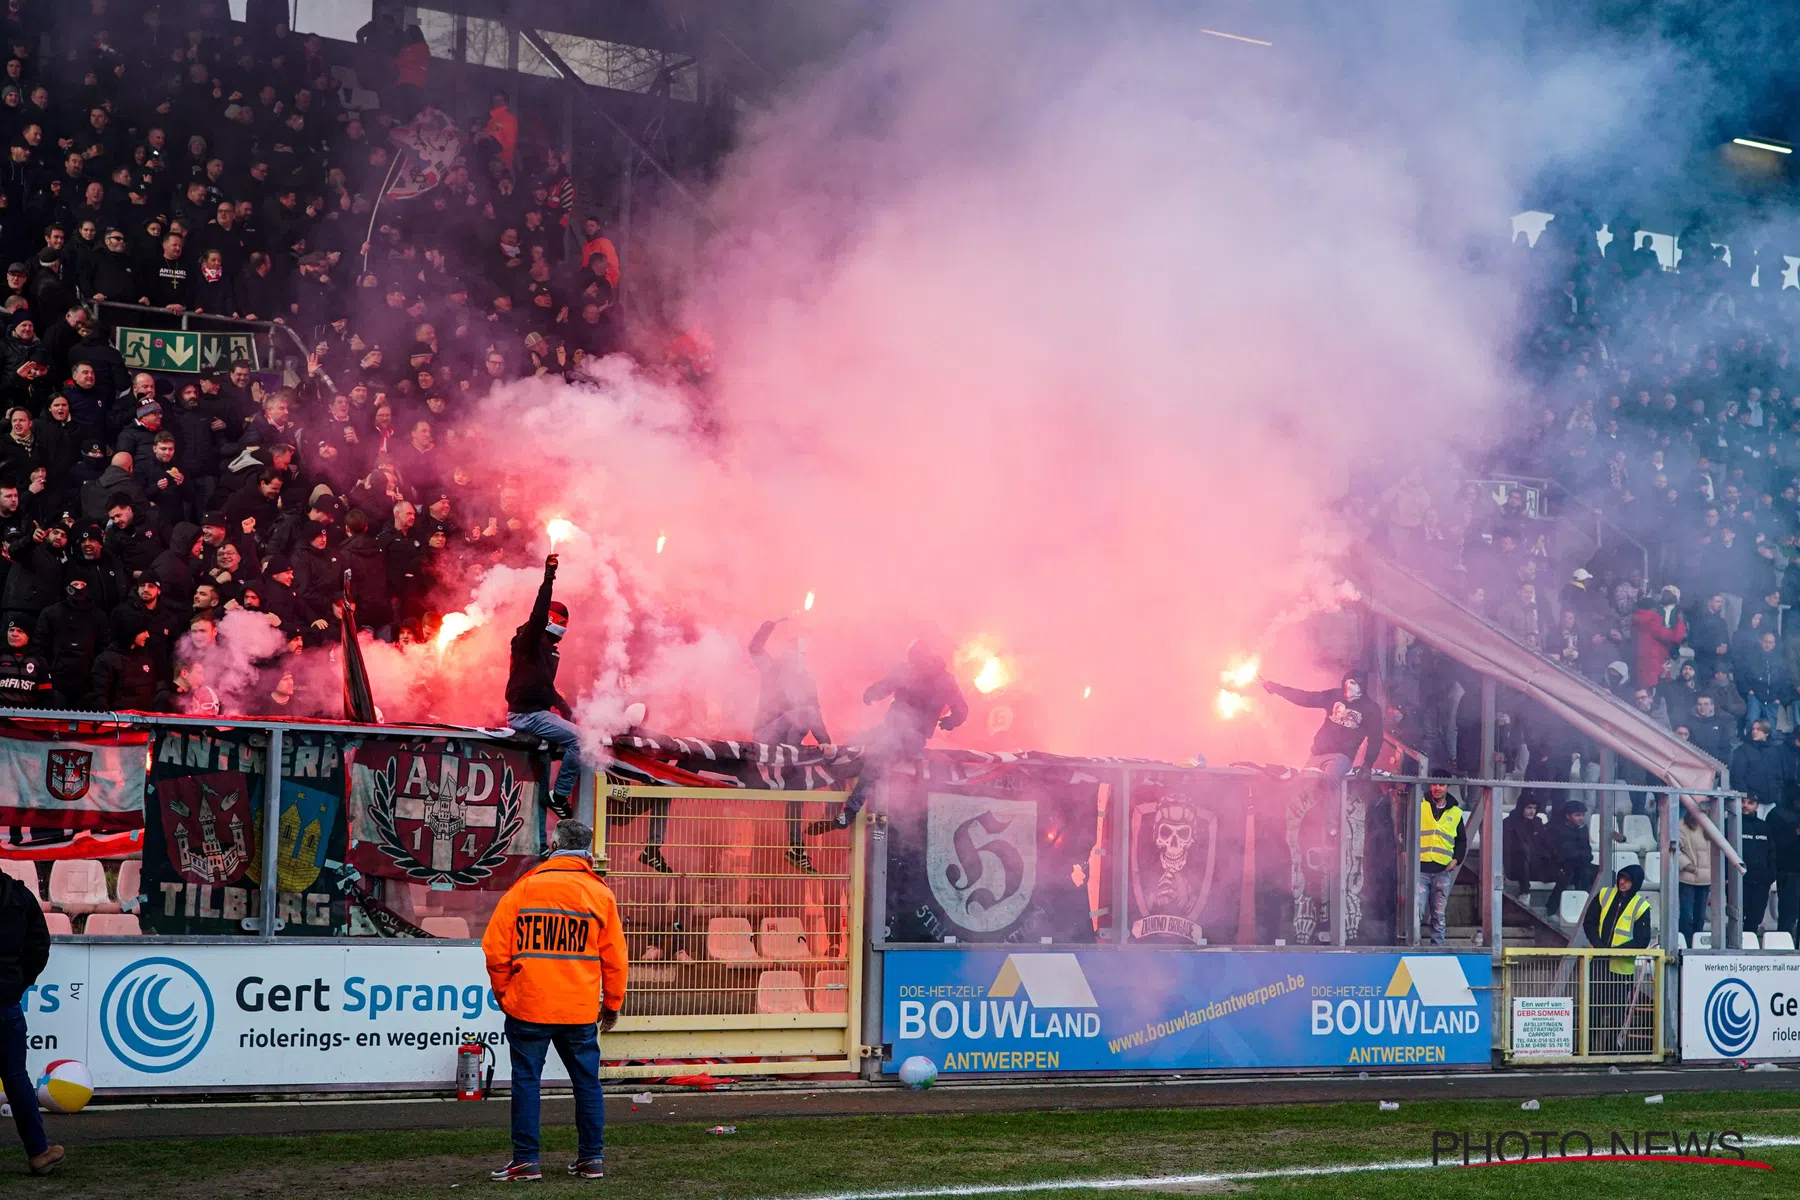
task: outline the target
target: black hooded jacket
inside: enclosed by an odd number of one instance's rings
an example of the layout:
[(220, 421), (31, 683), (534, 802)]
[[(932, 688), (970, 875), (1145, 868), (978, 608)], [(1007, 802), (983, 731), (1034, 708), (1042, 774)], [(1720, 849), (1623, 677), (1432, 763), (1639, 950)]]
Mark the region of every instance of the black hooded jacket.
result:
[[(1644, 875), (1641, 866), (1633, 864), (1624, 867), (1618, 874), (1631, 880), (1632, 890), (1630, 896), (1617, 891), (1611, 904), (1602, 912), (1598, 887), (1584, 914), (1583, 926), (1590, 945), (1600, 948), (1613, 947), (1612, 936), (1616, 925), (1631, 897), (1641, 893)], [(1651, 943), (1653, 936), (1651, 911), (1647, 908), (1634, 924), (1630, 940), (1622, 945), (1638, 949), (1647, 948)]]
[[(1383, 720), (1381, 708), (1369, 694), (1363, 676), (1358, 672), (1348, 672), (1343, 682), (1356, 681), (1362, 692), (1355, 700), (1345, 700), (1343, 687), (1318, 691), (1296, 689), (1269, 682), (1264, 683), (1265, 690), (1300, 707), (1324, 709), (1327, 715), (1312, 741), (1309, 753), (1313, 756), (1342, 755), (1349, 758), (1353, 766), (1371, 767), (1381, 753), (1383, 742)], [(1363, 761), (1357, 762), (1359, 747)]]
[(128, 608), (115, 613), (111, 643), (95, 660), (92, 669), (92, 707), (100, 711), (151, 710), (159, 688), (154, 658), (149, 649), (132, 645), (138, 635), (149, 631), (149, 623), (143, 615)]
[(43, 610), (37, 624), (34, 641), (49, 661), (58, 704), (73, 708), (86, 707), (92, 686), (92, 668), (107, 639), (108, 621), (86, 588)]
[(550, 710), (571, 720), (573, 711), (557, 689), (555, 681), (560, 659), (557, 639), (552, 638), (546, 631), (556, 569), (554, 565), (546, 564), (543, 580), (528, 618), (516, 631), (511, 643), (509, 676), (504, 693), (508, 713), (526, 713)]
[(26, 989), (34, 985), (47, 965), (51, 943), (46, 921), (37, 900), (23, 883), (9, 876), (0, 876), (0, 1010), (19, 1004)]

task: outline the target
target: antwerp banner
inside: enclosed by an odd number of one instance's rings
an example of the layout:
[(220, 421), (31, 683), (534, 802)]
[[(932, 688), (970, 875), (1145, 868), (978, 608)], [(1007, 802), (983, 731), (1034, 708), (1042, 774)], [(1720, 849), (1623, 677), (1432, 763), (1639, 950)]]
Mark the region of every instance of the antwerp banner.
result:
[(13, 729), (0, 738), (0, 825), (77, 830), (125, 830), (142, 827), (147, 767), (148, 734), (133, 732), (66, 739)]

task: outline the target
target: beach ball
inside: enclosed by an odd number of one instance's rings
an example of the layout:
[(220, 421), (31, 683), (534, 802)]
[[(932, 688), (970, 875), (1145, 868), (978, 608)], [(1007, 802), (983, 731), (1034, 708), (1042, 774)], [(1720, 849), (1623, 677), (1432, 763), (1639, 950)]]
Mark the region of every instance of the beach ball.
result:
[(51, 1062), (38, 1082), (38, 1099), (42, 1107), (55, 1113), (75, 1113), (85, 1107), (92, 1097), (94, 1088), (90, 1072), (84, 1064), (77, 1060), (67, 1059)]
[(899, 1076), (902, 1082), (911, 1089), (922, 1090), (929, 1088), (936, 1081), (938, 1069), (935, 1063), (927, 1057), (915, 1055), (908, 1058), (900, 1065)]

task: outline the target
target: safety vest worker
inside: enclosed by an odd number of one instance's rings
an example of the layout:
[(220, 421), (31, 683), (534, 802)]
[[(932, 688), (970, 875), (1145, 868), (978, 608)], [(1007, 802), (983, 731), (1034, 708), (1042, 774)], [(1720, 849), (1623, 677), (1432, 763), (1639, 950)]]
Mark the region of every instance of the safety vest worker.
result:
[(1447, 790), (1443, 785), (1433, 785), (1430, 790), (1435, 794), (1420, 800), (1420, 862), (1426, 864), (1433, 864), (1440, 868), (1448, 868), (1455, 858), (1465, 816), (1465, 810), (1449, 801)]
[(602, 1004), (615, 1015), (624, 1003), (627, 972), (626, 944), (614, 895), (596, 872), (590, 855), (576, 850), (560, 850), (518, 882), (501, 898), (488, 924), (482, 941), (491, 983), (503, 1012), (519, 1020), (542, 1025), (591, 1025), (600, 1019)]
[[(1643, 869), (1634, 863), (1621, 869), (1617, 877), (1617, 886), (1601, 889), (1590, 903), (1584, 918), (1584, 928), (1591, 945), (1601, 948), (1648, 948), (1652, 940), (1651, 903), (1641, 892)], [(1608, 956), (1608, 969), (1614, 975), (1629, 976), (1635, 973), (1635, 960), (1627, 956)]]

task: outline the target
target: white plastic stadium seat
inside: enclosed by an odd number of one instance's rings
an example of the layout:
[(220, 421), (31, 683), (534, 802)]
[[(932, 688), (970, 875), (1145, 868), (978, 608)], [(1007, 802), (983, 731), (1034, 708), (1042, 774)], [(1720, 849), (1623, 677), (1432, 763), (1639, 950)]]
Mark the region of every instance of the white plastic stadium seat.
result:
[(56, 909), (74, 915), (97, 912), (117, 912), (118, 908), (107, 892), (104, 867), (98, 860), (74, 859), (53, 862), (49, 885), (49, 900)]
[(707, 957), (715, 961), (748, 963), (760, 960), (753, 943), (750, 923), (746, 918), (714, 917), (709, 920), (706, 945)]
[(122, 911), (135, 911), (141, 898), (141, 859), (128, 859), (119, 864), (116, 886), (116, 898)]
[(115, 913), (94, 913), (88, 917), (83, 932), (89, 936), (140, 936), (142, 932), (137, 917), (131, 914)]
[(1688, 941), (1686, 935), (1678, 932), (1677, 935), (1677, 947), (1682, 950), (1689, 949)]
[(1662, 880), (1661, 870), (1662, 856), (1654, 852), (1645, 854), (1642, 865), (1644, 870), (1644, 885), (1645, 889), (1660, 888)]
[(796, 917), (768, 917), (762, 919), (759, 940), (760, 955), (767, 960), (791, 960), (804, 959), (810, 956), (804, 937), (802, 922)]
[(420, 923), (420, 928), (426, 933), (434, 938), (457, 939), (469, 939), (470, 933), (466, 919), (459, 917), (440, 917), (425, 917)]
[(1628, 846), (1641, 853), (1648, 853), (1656, 848), (1656, 839), (1653, 824), (1648, 816), (1633, 814), (1625, 816), (1623, 832)]
[(1696, 931), (1693, 940), (1693, 949), (1712, 949), (1712, 936), (1710, 931), (1706, 930)]
[(1590, 849), (1597, 854), (1600, 842), (1599, 833), (1599, 814), (1589, 814), (1587, 822)]
[(27, 887), (37, 901), (41, 910), (48, 911), (51, 906), (43, 899), (35, 862), (7, 859), (0, 859), (0, 872), (17, 879)]
[(769, 970), (759, 973), (756, 994), (757, 1012), (761, 1014), (796, 1014), (809, 1012), (803, 976), (798, 971)]
[(812, 1010), (819, 1013), (844, 1013), (848, 1011), (848, 973), (842, 970), (821, 970), (815, 976), (813, 986)]
[(1742, 934), (1740, 949), (1746, 950), (1757, 950), (1762, 949), (1758, 938), (1755, 933), (1747, 931)]
[(1762, 949), (1769, 951), (1793, 951), (1795, 947), (1794, 937), (1789, 933), (1784, 931), (1771, 931), (1763, 935), (1762, 942)]
[(1627, 866), (1640, 865), (1638, 856), (1635, 852), (1628, 850), (1615, 850), (1611, 856), (1611, 873), (1615, 876)]
[(70, 919), (67, 914), (58, 912), (46, 912), (45, 919), (49, 934), (53, 936), (58, 935), (73, 935), (73, 928)]
[(1562, 894), (1559, 916), (1564, 924), (1574, 925), (1581, 921), (1589, 899), (1588, 893), (1569, 890)]

